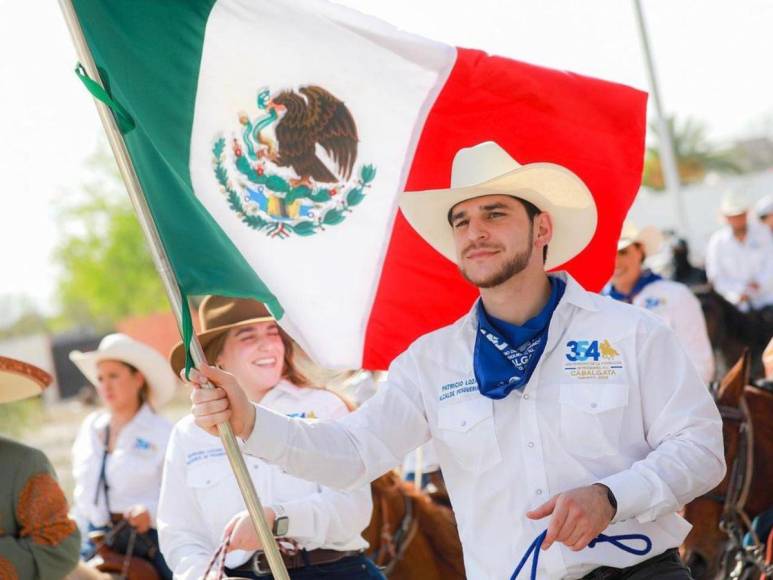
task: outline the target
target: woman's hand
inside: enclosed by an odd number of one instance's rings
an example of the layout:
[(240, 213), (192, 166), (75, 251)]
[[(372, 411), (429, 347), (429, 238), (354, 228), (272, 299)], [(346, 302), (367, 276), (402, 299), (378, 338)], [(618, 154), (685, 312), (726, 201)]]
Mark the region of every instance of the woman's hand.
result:
[[(235, 550), (255, 551), (263, 548), (251, 519), (247, 511), (242, 511), (231, 519), (224, 529), (223, 541), (230, 536), (229, 552)], [(269, 508), (264, 508), (264, 514), (270, 530), (273, 528), (274, 521), (276, 516), (273, 510)]]
[(142, 534), (146, 533), (151, 528), (151, 518), (149, 510), (145, 506), (139, 505), (135, 505), (124, 513), (124, 517), (132, 527)]
[[(212, 366), (204, 366), (200, 370), (190, 369), (190, 382), (194, 388), (191, 393), (192, 413), (198, 426), (213, 435), (218, 436), (217, 424), (229, 422), (235, 435), (243, 439), (247, 439), (253, 430), (255, 418), (255, 409), (248, 399), (245, 393), (231, 374)], [(212, 389), (200, 388), (209, 381), (217, 388)], [(180, 375), (185, 379), (183, 370)]]

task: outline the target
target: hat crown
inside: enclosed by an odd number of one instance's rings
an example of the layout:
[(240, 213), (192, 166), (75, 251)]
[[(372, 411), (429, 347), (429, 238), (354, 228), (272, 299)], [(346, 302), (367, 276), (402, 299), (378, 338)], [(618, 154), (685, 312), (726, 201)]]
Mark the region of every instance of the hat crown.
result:
[(101, 340), (97, 348), (98, 351), (103, 351), (108, 350), (118, 345), (135, 342), (132, 338), (125, 334), (121, 333), (112, 333), (104, 336)]
[(202, 332), (225, 326), (236, 324), (252, 319), (272, 317), (266, 306), (258, 301), (251, 299), (225, 297), (212, 295), (204, 299), (199, 309), (199, 319)]
[(499, 145), (491, 140), (474, 146), (459, 150), (454, 159), (452, 166), (451, 188), (462, 188), (477, 185), (506, 174), (522, 166), (514, 159)]
[(725, 215), (739, 215), (746, 212), (749, 208), (749, 202), (746, 196), (742, 192), (735, 190), (731, 190), (723, 196), (720, 207), (720, 212)]

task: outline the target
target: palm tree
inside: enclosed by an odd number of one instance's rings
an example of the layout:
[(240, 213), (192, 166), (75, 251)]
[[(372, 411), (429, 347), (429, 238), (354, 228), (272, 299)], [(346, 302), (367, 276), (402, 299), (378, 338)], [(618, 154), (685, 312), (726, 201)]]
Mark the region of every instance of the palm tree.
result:
[[(676, 122), (673, 117), (668, 120), (668, 125), (672, 136), (674, 151), (676, 158), (680, 180), (682, 184), (701, 182), (709, 171), (713, 171), (721, 173), (741, 173), (741, 167), (734, 158), (733, 152), (729, 150), (721, 150), (709, 142), (706, 136), (706, 128), (705, 124), (692, 118), (688, 118), (681, 122)], [(646, 149), (642, 184), (648, 187), (659, 190), (664, 189), (664, 179), (661, 167), (660, 151), (656, 144)], [(651, 124), (650, 129), (653, 134), (657, 135), (656, 127)]]

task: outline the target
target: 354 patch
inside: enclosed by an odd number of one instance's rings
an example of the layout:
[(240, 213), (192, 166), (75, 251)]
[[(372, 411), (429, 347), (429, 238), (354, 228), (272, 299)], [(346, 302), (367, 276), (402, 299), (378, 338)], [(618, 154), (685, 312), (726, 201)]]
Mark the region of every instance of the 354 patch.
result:
[(594, 340), (570, 340), (566, 344), (564, 371), (572, 377), (582, 379), (606, 379), (617, 374), (623, 367), (623, 362), (618, 349), (607, 339), (598, 339)]

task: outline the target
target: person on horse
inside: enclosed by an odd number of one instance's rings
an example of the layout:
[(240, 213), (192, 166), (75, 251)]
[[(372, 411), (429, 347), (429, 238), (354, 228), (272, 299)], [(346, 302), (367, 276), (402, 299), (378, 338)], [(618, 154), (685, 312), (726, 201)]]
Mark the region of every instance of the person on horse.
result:
[(691, 527), (677, 514), (682, 505), (713, 488), (725, 474), (721, 419), (706, 387), (673, 333), (662, 321), (644, 310), (586, 291), (566, 272), (547, 274), (579, 253), (595, 234), (598, 213), (592, 193), (572, 171), (552, 163), (519, 164), (494, 141), (459, 150), (453, 162), (450, 189), (403, 193), (400, 207), (411, 225), (433, 247), (458, 265), (462, 275), (480, 289), (480, 298), (459, 321), (421, 337), (392, 362), (386, 383), (369, 403), (342, 420), (308, 425), (249, 402), (233, 376), (211, 366), (192, 376), (198, 385), (208, 378), (219, 388), (194, 390), (191, 395), (197, 425), (214, 433), (217, 424), (228, 420), (248, 451), (298, 476), (342, 488), (363, 484), (399, 463), (406, 454), (432, 437), (457, 519), (468, 578), (507, 579), (531, 556), (539, 578), (690, 578), (675, 551)]
[(630, 222), (625, 222), (618, 242), (614, 273), (610, 283), (603, 289), (602, 294), (621, 301), (650, 310), (664, 320), (675, 332), (688, 355), (695, 365), (702, 379), (707, 383), (713, 379), (715, 369), (713, 352), (700, 303), (687, 286), (661, 277), (644, 266), (646, 258), (658, 252), (662, 244), (662, 233), (651, 225), (640, 230)]
[[(708, 278), (716, 291), (743, 312), (773, 310), (773, 233), (766, 227), (748, 218), (749, 203), (745, 196), (732, 190), (723, 199), (719, 210), (727, 225), (714, 233), (710, 239), (706, 253), (706, 268)], [(773, 312), (768, 315), (773, 321)]]
[[(190, 415), (177, 422), (173, 430), (166, 459), (159, 509), (159, 527), (162, 550), (178, 579), (201, 579), (222, 563), (228, 576), (254, 579), (260, 570), (268, 570), (268, 563), (254, 535), (253, 524), (247, 513), (220, 439), (198, 428)], [(199, 316), (202, 332), (198, 335), (208, 361), (237, 379), (246, 399), (286, 416), (299, 418), (309, 422), (346, 416), (351, 410), (342, 398), (329, 390), (314, 386), (298, 367), (295, 343), (278, 325), (265, 306), (255, 300), (209, 296), (200, 305)], [(291, 548), (282, 555), (291, 577), (332, 578), (346, 580), (382, 578), (381, 572), (361, 553), (368, 545), (361, 535), (371, 519), (372, 504), (370, 487), (363, 485), (349, 491), (339, 491), (296, 478), (254, 457), (248, 457), (246, 463), (271, 527)], [(185, 349), (181, 342), (170, 354), (171, 367), (178, 373), (185, 367)], [(227, 552), (213, 559), (221, 545), (227, 546)]]
[[(74, 521), (68, 517), (67, 500), (57, 480), (53, 466), (43, 452), (8, 438), (0, 436), (0, 537), (0, 578), (11, 580), (57, 580), (63, 578), (76, 567), (79, 555), (80, 534)], [(6, 404), (40, 395), (52, 382), (52, 376), (36, 366), (14, 359), (0, 356), (0, 404)]]
[[(81, 554), (87, 560), (95, 556), (103, 542), (116, 554), (148, 560), (161, 579), (171, 579), (172, 575), (159, 549), (156, 520), (164, 457), (172, 425), (156, 412), (171, 399), (179, 382), (162, 355), (149, 346), (122, 334), (109, 334), (102, 339), (97, 349), (89, 352), (72, 351), (69, 358), (94, 386), (105, 408), (92, 413), (83, 421), (72, 449), (73, 475), (75, 483), (73, 511), (84, 538)], [(101, 532), (103, 540), (96, 544), (91, 538)]]

